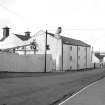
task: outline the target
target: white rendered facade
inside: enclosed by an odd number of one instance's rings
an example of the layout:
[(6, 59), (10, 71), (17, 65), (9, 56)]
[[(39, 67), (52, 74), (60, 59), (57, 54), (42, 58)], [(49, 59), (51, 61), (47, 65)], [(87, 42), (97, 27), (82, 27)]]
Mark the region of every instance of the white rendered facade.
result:
[[(38, 33), (33, 36), (29, 39), (25, 41), (21, 41), (18, 37), (18, 40), (21, 42), (21, 47), (18, 47), (20, 44), (18, 44), (18, 41), (16, 45), (17, 46), (14, 46), (10, 49), (15, 48), (15, 53), (22, 54), (27, 54), (25, 55), (34, 54), (45, 54), (45, 50), (46, 40), (47, 40), (47, 45), (49, 46), (49, 50), (46, 51), (46, 54), (51, 54), (52, 58), (52, 63), (53, 67), (52, 72), (53, 70), (55, 71), (59, 71), (64, 70), (62, 71), (69, 70), (75, 70), (80, 69), (91, 68), (91, 50), (90, 46), (89, 46), (86, 44), (77, 40), (69, 38), (65, 38), (62, 36), (57, 35), (49, 33), (47, 33), (47, 39), (46, 38), (46, 32), (42, 31), (39, 31)], [(37, 51), (34, 51), (31, 47), (30, 43), (32, 42), (35, 41), (37, 49)], [(3, 41), (4, 45), (5, 45), (6, 40)], [(15, 40), (14, 42), (16, 42)], [(23, 48), (24, 46), (24, 50)]]
[[(53, 61), (53, 65), (57, 72), (58, 71), (63, 70), (63, 71), (66, 70), (75, 70), (80, 69), (91, 68), (91, 47), (85, 44), (79, 45), (71, 44), (67, 43), (63, 43), (62, 38), (62, 36), (59, 38), (58, 39), (48, 33), (47, 34), (47, 46), (48, 44), (50, 49), (48, 51), (47, 49), (47, 54), (51, 54), (52, 56)], [(45, 53), (45, 48), (46, 34), (45, 32), (42, 34), (37, 36), (36, 39), (36, 43), (38, 43), (38, 46), (42, 46), (40, 47), (41, 49), (42, 50), (38, 49), (40, 50), (36, 53)], [(40, 37), (42, 36), (43, 38)], [(73, 40), (75, 40), (74, 38)]]

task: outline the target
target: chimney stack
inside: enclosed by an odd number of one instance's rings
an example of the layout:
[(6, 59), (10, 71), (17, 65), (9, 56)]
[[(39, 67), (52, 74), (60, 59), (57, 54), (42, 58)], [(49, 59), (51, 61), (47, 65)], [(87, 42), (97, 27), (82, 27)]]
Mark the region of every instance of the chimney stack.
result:
[(62, 31), (62, 28), (60, 27), (58, 27), (56, 33), (55, 32), (55, 36), (58, 40), (60, 37), (60, 35)]
[(3, 28), (3, 37), (0, 41), (2, 41), (9, 36), (9, 30), (10, 28), (6, 26), (6, 27)]
[(9, 36), (9, 30), (10, 28), (6, 26), (6, 27), (3, 28), (3, 37), (5, 38)]
[(32, 32), (26, 31), (25, 34), (26, 37), (30, 38), (30, 33)]

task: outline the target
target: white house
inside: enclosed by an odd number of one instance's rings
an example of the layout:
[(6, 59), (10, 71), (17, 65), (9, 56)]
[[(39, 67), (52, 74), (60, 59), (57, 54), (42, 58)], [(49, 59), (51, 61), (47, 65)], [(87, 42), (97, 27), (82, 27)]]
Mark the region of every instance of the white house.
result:
[[(87, 44), (82, 41), (66, 37), (60, 35), (59, 29), (58, 27), (58, 32), (55, 34), (45, 31), (40, 31), (34, 35), (35, 36), (30, 37), (30, 32), (26, 32), (25, 35), (22, 35), (14, 34), (12, 37), (12, 39), (14, 35), (15, 39), (15, 40), (19, 40), (14, 42), (17, 42), (17, 45), (16, 43), (14, 44), (7, 48), (3, 47), (4, 45), (5, 47), (6, 39), (7, 41), (12, 36), (9, 36), (5, 39), (4, 37), (3, 41), (0, 44), (0, 49), (4, 50), (6, 49), (10, 50), (12, 49), (14, 53), (29, 55), (32, 54), (51, 54), (52, 58), (52, 71), (57, 71), (74, 70), (83, 69), (87, 68), (91, 68), (91, 46)], [(46, 62), (48, 62), (47, 59)], [(3, 43), (5, 44), (2, 44)]]
[[(39, 54), (37, 53), (43, 53), (44, 55), (45, 51), (45, 48), (46, 40), (47, 40), (47, 45), (46, 47), (49, 47), (48, 51), (47, 49), (47, 54), (51, 54), (53, 59), (53, 64), (56, 66), (54, 66), (57, 72), (58, 71), (73, 70), (89, 68), (91, 68), (91, 46), (87, 44), (82, 41), (70, 38), (65, 37), (58, 34), (49, 33), (49, 32), (40, 31), (40, 32), (36, 33), (38, 34), (32, 37), (34, 39), (35, 36), (36, 44), (37, 42), (39, 49), (38, 47), (38, 52), (35, 53)], [(47, 39), (46, 38), (47, 35)]]

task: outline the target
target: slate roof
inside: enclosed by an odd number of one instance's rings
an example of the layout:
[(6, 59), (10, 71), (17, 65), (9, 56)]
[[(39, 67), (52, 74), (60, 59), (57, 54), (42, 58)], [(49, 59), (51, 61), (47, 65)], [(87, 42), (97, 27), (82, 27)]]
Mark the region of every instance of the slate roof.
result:
[(15, 35), (23, 41), (25, 41), (29, 39), (31, 37), (22, 35), (16, 34)]
[(91, 46), (86, 43), (80, 40), (78, 40), (66, 37), (62, 36), (61, 36), (63, 43), (66, 44), (74, 45), (79, 46), (89, 47)]
[[(91, 46), (86, 43), (80, 40), (78, 40), (66, 37), (62, 36), (61, 37), (61, 38), (64, 44), (72, 45), (79, 46), (89, 47)], [(50, 35), (54, 37), (54, 34), (50, 33), (47, 33)]]

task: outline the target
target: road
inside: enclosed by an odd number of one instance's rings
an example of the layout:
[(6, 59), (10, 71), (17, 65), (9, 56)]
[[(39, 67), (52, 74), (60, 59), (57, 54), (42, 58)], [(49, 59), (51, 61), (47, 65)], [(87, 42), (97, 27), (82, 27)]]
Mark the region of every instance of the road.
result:
[(105, 105), (105, 78), (103, 79), (102, 79), (88, 86), (80, 91), (75, 95), (72, 95), (74, 96), (67, 99), (63, 102), (58, 105)]
[(62, 100), (75, 93), (84, 87), (93, 82), (103, 78), (104, 76), (105, 78), (105, 70), (103, 69), (99, 69), (97, 70), (93, 70), (82, 72), (78, 72), (70, 73), (72, 72), (62, 73), (56, 73), (55, 75), (53, 74), (49, 76), (48, 74), (46, 75), (44, 74), (40, 76), (34, 75), (36, 76), (31, 77), (27, 77), (11, 78), (0, 79), (0, 105), (4, 104), (9, 105), (53, 105), (57, 104)]

